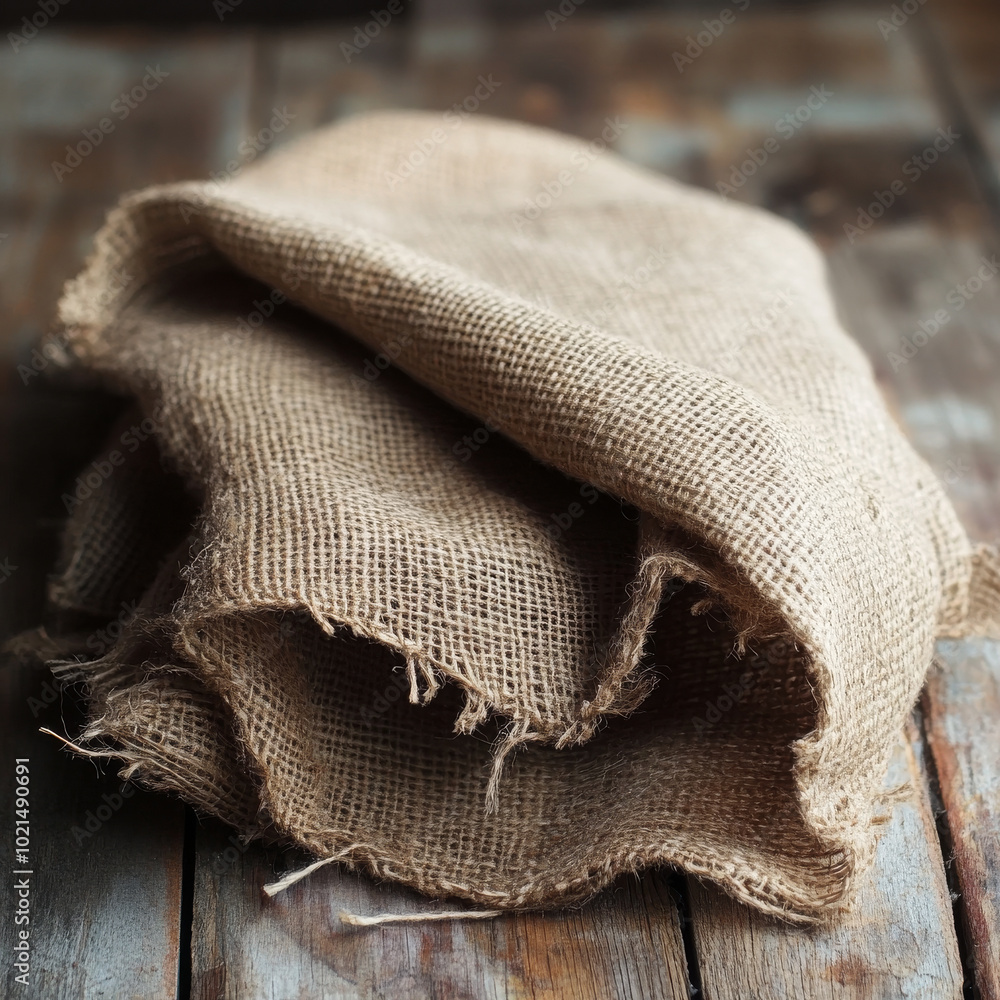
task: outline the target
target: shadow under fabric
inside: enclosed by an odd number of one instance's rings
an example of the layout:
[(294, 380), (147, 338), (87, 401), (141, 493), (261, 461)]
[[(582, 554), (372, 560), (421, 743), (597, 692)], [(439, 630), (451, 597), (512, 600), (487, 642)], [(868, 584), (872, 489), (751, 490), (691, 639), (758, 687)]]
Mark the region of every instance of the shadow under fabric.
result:
[[(470, 118), (403, 180), (397, 168), (440, 119), (412, 113), (364, 115), (299, 139), (227, 184), (183, 183), (132, 194), (111, 214), (85, 270), (67, 289), (59, 310), (68, 363), (134, 399), (138, 408), (112, 434), (103, 463), (144, 416), (154, 432), (72, 511), (54, 605), (112, 618), (123, 601), (140, 601), (111, 650), (57, 668), (88, 685), (88, 746), (113, 753), (137, 781), (171, 791), (253, 835), (277, 836), (424, 891), (498, 909), (557, 906), (585, 898), (623, 872), (667, 862), (713, 880), (739, 899), (789, 920), (819, 920), (844, 903), (873, 855), (886, 761), (942, 635), (996, 631), (999, 591), (996, 552), (971, 548), (940, 486), (888, 417), (863, 354), (837, 325), (818, 250), (788, 223), (637, 169), (609, 154), (587, 162), (578, 141), (512, 123)], [(524, 205), (564, 170), (577, 170), (562, 194), (529, 220)], [(149, 516), (165, 506), (198, 516)]]

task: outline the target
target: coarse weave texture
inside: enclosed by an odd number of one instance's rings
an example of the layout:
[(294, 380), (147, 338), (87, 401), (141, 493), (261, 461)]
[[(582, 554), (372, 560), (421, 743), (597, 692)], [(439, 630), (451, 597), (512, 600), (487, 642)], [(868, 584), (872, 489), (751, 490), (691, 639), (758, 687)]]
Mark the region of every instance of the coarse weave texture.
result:
[(517, 124), (406, 113), (364, 115), (298, 140), (228, 181), (160, 186), (126, 198), (110, 216), (86, 270), (66, 288), (56, 340), (68, 362), (137, 401), (67, 501), (73, 512), (53, 601), (63, 611), (119, 621), (109, 649), (87, 637), (64, 675), (87, 680), (91, 721), (84, 738), (124, 759), (128, 776), (171, 791), (253, 835), (280, 837), (436, 895), (457, 895), (491, 908), (550, 907), (582, 899), (624, 871), (667, 862), (716, 881), (736, 897), (790, 920), (814, 921), (843, 903), (872, 857), (887, 758), (931, 662), (935, 636), (995, 629), (999, 575), (993, 550), (973, 552), (942, 489), (887, 415), (865, 357), (837, 324), (818, 250), (789, 223), (637, 169), (595, 146)]

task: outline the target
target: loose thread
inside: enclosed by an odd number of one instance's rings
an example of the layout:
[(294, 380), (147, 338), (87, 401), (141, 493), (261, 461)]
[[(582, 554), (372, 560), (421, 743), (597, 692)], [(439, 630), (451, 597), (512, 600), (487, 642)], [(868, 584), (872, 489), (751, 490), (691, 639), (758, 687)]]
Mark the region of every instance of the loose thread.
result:
[(47, 728), (40, 727), (39, 732), (55, 737), (65, 745), (80, 754), (90, 757), (104, 758), (117, 757), (121, 755), (108, 751), (95, 751), (86, 749), (74, 743), (65, 737)]
[[(502, 915), (504, 911), (498, 910), (463, 910), (461, 911), (429, 911), (425, 913), (409, 914), (396, 914), (386, 913), (367, 916), (341, 911), (339, 915), (342, 922), (352, 926), (374, 926), (392, 923), (413, 923), (426, 921), (488, 919)], [(359, 845), (352, 845), (335, 855), (314, 862), (296, 871), (290, 872), (277, 881), (263, 886), (263, 890), (268, 896), (272, 897), (305, 878), (321, 867), (340, 860)]]
[(529, 733), (530, 719), (525, 719), (518, 723), (512, 723), (494, 746), (490, 774), (487, 785), (485, 803), (485, 811), (487, 815), (497, 814), (499, 805), (499, 787), (507, 759), (514, 750), (526, 743), (543, 739), (538, 733)]
[(278, 881), (263, 885), (263, 890), (270, 898), (307, 877), (318, 869), (328, 864), (341, 860), (360, 845), (354, 844), (331, 856), (314, 862), (301, 869), (287, 873)]
[(409, 657), (406, 662), (406, 670), (409, 682), (409, 702), (415, 705), (420, 703), (420, 698), (418, 685), (416, 661), (413, 657)]
[(409, 914), (395, 914), (387, 913), (372, 915), (360, 915), (341, 910), (339, 917), (342, 922), (349, 925), (365, 927), (396, 923), (414, 923), (430, 921), (488, 919), (503, 915), (504, 911), (498, 910), (465, 910), (461, 911), (429, 911), (425, 913)]

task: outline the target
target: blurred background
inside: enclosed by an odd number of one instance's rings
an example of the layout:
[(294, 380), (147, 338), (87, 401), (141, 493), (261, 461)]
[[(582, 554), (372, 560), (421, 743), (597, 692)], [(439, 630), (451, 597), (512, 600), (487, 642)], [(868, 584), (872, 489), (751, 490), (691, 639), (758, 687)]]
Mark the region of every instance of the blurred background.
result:
[[(840, 315), (867, 352), (895, 415), (943, 481), (974, 538), (1000, 540), (997, 482), (1000, 474), (1000, 281), (989, 267), (1000, 247), (1000, 7), (987, 0), (885, 0), (881, 2), (771, 3), (761, 0), (634, 4), (599, 0), (367, 0), (356, 2), (305, 0), (5, 0), (0, 62), (0, 640), (43, 621), (45, 589), (66, 511), (60, 498), (95, 452), (121, 401), (55, 374), (36, 342), (51, 325), (61, 285), (78, 271), (104, 215), (122, 193), (154, 183), (224, 175), (321, 124), (371, 108), (408, 107), (515, 118), (594, 140), (614, 121), (616, 153), (653, 170), (772, 210), (809, 232), (826, 251)], [(160, 996), (149, 969), (166, 977), (171, 995), (228, 996), (215, 952), (189, 948), (193, 914), (252, 905), (243, 887), (267, 879), (274, 861), (234, 848), (221, 830), (197, 828), (179, 804), (137, 794), (84, 848), (66, 832), (119, 782), (80, 783), (85, 764), (56, 753), (37, 726), (73, 731), (77, 720), (42, 675), (3, 673), (4, 752), (37, 760), (46, 797), (36, 816), (39, 848), (51, 874), (39, 897), (68, 932), (64, 968), (106, 962), (110, 996), (127, 973), (138, 996)], [(958, 767), (965, 723), (1000, 716), (1000, 667), (992, 662), (958, 693), (932, 688), (918, 714), (909, 769), (922, 794), (913, 819), (889, 837), (905, 867), (884, 885), (886, 914), (906, 899), (907, 915), (839, 945), (847, 956), (893, 954), (922, 984), (906, 996), (972, 996), (976, 976), (1000, 984), (995, 900), (1000, 890), (1000, 810), (961, 826), (984, 799)], [(750, 996), (722, 966), (711, 972), (711, 927), (734, 940), (743, 917), (698, 916), (699, 896), (672, 882), (662, 905), (699, 937), (699, 960), (687, 951), (691, 989), (717, 974), (714, 996)], [(851, 987), (837, 996), (895, 996), (847, 965), (815, 970), (816, 959), (781, 950), (790, 977)], [(254, 961), (238, 935), (227, 938), (229, 969)], [(236, 888), (205, 880), (228, 850)], [(92, 995), (67, 971), (48, 997)], [(116, 955), (137, 934), (157, 943), (139, 965), (143, 945)], [(90, 890), (55, 876), (68, 865), (85, 874)], [(360, 977), (355, 960), (323, 958)], [(758, 996), (785, 996), (774, 980)], [(241, 934), (260, 917), (242, 912)], [(908, 938), (890, 931), (908, 920)], [(983, 789), (1000, 787), (995, 769)]]
[[(969, 240), (970, 261), (1000, 219), (1000, 72), (1000, 14), (992, 2), (908, 0), (902, 3), (614, 3), (609, 0), (376, 0), (324, 3), (313, 0), (189, 0), (139, 4), (126, 0), (21, 0), (3, 5), (4, 41), (0, 58), (0, 247), (4, 456), (1, 555), (20, 568), (1, 590), (0, 634), (34, 623), (62, 512), (58, 497), (88, 448), (65, 434), (68, 406), (80, 435), (108, 417), (89, 396), (78, 418), (75, 398), (19, 368), (50, 323), (61, 284), (78, 269), (102, 216), (123, 192), (153, 183), (208, 176), (249, 160), (325, 122), (374, 107), (475, 108), (474, 113), (520, 119), (590, 138), (599, 136), (608, 118), (625, 122), (614, 143), (617, 152), (656, 171), (770, 208), (802, 225), (848, 266), (905, 268), (880, 294), (935, 274), (942, 238)], [(879, 349), (872, 358), (891, 383), (907, 377)], [(881, 191), (892, 201), (877, 220), (864, 212)], [(497, 82), (485, 99), (474, 97), (481, 76)], [(879, 253), (903, 241), (906, 259)], [(270, 131), (267, 124), (283, 109), (287, 121)], [(857, 287), (843, 308), (859, 307)]]

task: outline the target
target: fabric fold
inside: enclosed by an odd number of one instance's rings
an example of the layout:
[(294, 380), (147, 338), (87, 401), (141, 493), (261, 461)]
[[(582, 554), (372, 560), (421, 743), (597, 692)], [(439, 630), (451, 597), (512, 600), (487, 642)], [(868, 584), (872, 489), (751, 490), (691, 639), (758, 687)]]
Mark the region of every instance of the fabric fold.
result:
[[(108, 595), (139, 606), (112, 648), (65, 668), (90, 685), (91, 739), (122, 755), (134, 777), (173, 791), (251, 834), (284, 839), (437, 895), (456, 895), (493, 908), (550, 907), (584, 898), (622, 873), (665, 862), (716, 881), (737, 898), (789, 920), (816, 921), (844, 903), (873, 854), (887, 758), (931, 662), (935, 636), (996, 626), (996, 554), (974, 553), (941, 487), (889, 418), (864, 355), (838, 325), (818, 249), (789, 223), (601, 156), (529, 219), (523, 206), (581, 153), (578, 141), (512, 123), (469, 118), (405, 184), (385, 177), (433, 124), (431, 115), (362, 115), (289, 144), (225, 185), (187, 182), (127, 196), (98, 235), (92, 259), (61, 300), (59, 340), (70, 363), (132, 399), (153, 426), (141, 455), (111, 460), (127, 433), (116, 427), (101, 465), (115, 470), (73, 509), (55, 605), (114, 614)], [(173, 522), (137, 529), (167, 486), (179, 492)]]

